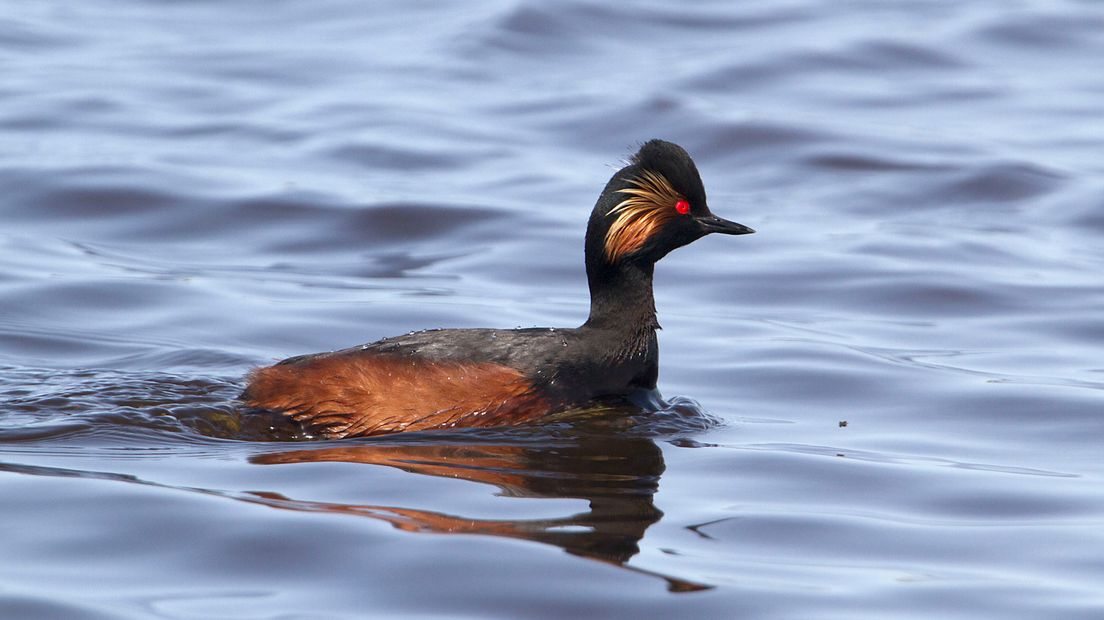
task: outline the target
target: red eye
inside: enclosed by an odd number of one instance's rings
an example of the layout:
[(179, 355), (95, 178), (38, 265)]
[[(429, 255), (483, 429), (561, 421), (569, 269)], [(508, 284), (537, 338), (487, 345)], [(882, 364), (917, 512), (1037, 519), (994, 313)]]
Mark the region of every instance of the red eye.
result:
[(676, 211), (680, 214), (685, 215), (690, 212), (690, 205), (688, 201), (684, 200), (679, 200), (675, 206)]

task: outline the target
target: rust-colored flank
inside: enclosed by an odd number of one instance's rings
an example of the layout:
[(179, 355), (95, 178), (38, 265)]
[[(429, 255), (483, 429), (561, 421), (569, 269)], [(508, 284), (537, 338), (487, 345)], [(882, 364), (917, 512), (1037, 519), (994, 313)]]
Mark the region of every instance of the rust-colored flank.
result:
[(384, 354), (335, 354), (315, 358), (301, 363), (277, 365), (253, 370), (245, 400), (253, 407), (282, 411), (314, 432), (329, 437), (373, 435), (407, 431), (461, 427), (486, 427), (525, 423), (551, 412), (551, 403), (537, 393), (522, 373), (512, 368), (492, 363), (435, 362), (417, 358)]

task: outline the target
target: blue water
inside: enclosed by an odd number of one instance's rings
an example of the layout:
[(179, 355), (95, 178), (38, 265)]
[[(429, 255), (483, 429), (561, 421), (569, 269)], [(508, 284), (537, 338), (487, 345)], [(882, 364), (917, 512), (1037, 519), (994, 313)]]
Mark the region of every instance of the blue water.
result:
[[(1104, 7), (1094, 2), (932, 2), (628, 3), (507, 1), (462, 3), (48, 1), (9, 3), (0, 8), (0, 590), (0, 618), (722, 617), (777, 618), (1104, 618), (1104, 159)], [(680, 143), (697, 159), (715, 212), (758, 229), (755, 236), (706, 238), (669, 256), (657, 268), (662, 393), (669, 404), (650, 415), (625, 411), (535, 428), (312, 443), (235, 405), (246, 371), (286, 356), (348, 346), (423, 327), (577, 326), (588, 308), (581, 252), (586, 216), (605, 181), (639, 143), (654, 136)]]

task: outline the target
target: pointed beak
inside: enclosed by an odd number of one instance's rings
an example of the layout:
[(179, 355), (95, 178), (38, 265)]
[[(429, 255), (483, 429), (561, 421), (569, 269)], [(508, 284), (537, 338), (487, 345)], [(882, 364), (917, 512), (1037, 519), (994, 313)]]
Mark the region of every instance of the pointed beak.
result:
[(702, 217), (695, 218), (698, 223), (706, 234), (711, 233), (718, 233), (734, 235), (750, 234), (756, 232), (752, 228), (710, 214)]

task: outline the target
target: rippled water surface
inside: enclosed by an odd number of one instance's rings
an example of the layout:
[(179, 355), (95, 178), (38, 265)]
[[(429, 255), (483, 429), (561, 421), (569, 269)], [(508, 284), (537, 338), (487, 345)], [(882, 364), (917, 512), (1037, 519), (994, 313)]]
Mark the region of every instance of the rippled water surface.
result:
[[(914, 2), (630, 3), (509, 1), (469, 3), (243, 2), (9, 2), (0, 13), (0, 606), (3, 618), (322, 618), (399, 617), (1104, 618), (1104, 76), (1104, 7), (1094, 2)], [(659, 409), (596, 411), (533, 428), (320, 442), (238, 409), (235, 400), (247, 370), (288, 355), (339, 348), (423, 327), (578, 325), (588, 310), (580, 241), (593, 200), (619, 162), (652, 136), (679, 142), (697, 158), (715, 212), (759, 229), (755, 236), (708, 238), (669, 256), (656, 269), (662, 352)]]

